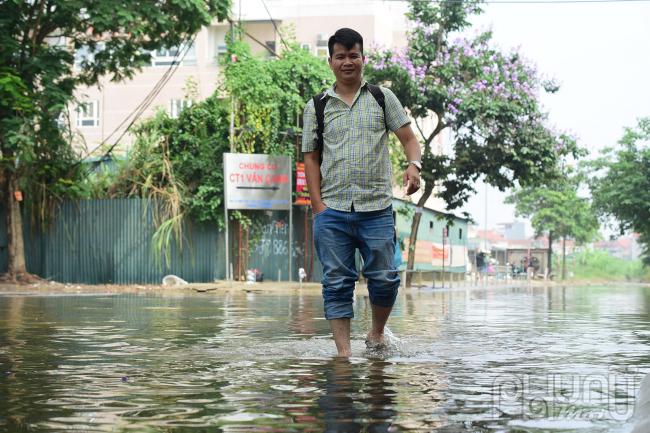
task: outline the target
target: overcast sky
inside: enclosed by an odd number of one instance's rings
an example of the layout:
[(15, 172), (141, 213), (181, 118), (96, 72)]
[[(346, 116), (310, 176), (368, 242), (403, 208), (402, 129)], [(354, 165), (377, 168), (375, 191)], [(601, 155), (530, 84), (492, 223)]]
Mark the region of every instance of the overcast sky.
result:
[[(650, 116), (650, 1), (639, 2), (526, 4), (494, 3), (485, 6), (485, 14), (473, 20), (478, 28), (493, 29), (495, 43), (505, 49), (519, 47), (522, 54), (535, 63), (544, 76), (555, 78), (562, 85), (558, 93), (544, 96), (542, 102), (556, 128), (574, 133), (582, 145), (597, 153), (600, 148), (615, 144), (622, 134), (624, 127), (634, 125), (639, 117)], [(493, 188), (488, 188), (488, 202), (487, 227), (514, 220), (514, 207), (503, 204), (504, 194)], [(478, 193), (465, 208), (483, 228), (485, 220), (485, 188), (480, 184)]]

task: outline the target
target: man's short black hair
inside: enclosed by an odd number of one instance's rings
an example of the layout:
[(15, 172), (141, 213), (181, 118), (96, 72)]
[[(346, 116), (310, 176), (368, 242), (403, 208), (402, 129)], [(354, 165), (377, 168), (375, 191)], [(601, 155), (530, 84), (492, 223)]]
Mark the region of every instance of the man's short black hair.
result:
[(360, 47), (361, 52), (363, 55), (363, 38), (360, 33), (352, 29), (348, 28), (342, 28), (338, 30), (329, 38), (328, 43), (329, 56), (332, 57), (333, 52), (333, 48), (336, 43), (343, 45), (346, 49), (350, 50), (358, 43)]

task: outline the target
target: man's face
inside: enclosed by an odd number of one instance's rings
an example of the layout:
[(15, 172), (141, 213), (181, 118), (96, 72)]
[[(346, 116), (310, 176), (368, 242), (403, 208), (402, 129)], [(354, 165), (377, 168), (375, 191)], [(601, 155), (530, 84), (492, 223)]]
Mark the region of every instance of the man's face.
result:
[(362, 55), (360, 45), (356, 44), (350, 49), (345, 48), (342, 44), (337, 43), (333, 45), (332, 55), (328, 60), (330, 67), (335, 75), (337, 82), (352, 84), (361, 81), (362, 72), (364, 64), (364, 56)]

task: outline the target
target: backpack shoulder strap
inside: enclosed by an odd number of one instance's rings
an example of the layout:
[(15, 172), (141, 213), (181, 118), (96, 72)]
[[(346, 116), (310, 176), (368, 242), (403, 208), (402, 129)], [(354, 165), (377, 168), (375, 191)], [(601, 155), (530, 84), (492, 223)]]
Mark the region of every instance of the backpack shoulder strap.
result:
[(368, 90), (382, 109), (384, 116), (384, 122), (388, 132), (388, 126), (386, 122), (385, 96), (383, 92), (379, 86), (368, 83), (367, 86)]
[(317, 123), (317, 127), (316, 131), (317, 135), (317, 149), (320, 155), (320, 161), (322, 162), (323, 145), (324, 121), (324, 117), (325, 107), (329, 98), (324, 91), (319, 94), (314, 96), (313, 99), (314, 106)]

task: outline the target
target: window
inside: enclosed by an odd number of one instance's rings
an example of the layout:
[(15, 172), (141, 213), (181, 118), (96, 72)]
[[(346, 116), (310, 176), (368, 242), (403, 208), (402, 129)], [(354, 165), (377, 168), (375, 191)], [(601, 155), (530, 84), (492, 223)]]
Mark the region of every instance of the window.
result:
[(272, 52), (276, 52), (276, 42), (274, 41), (265, 41), (265, 44), (268, 49), (266, 53), (267, 55), (272, 56), (273, 56)]
[(94, 63), (95, 54), (102, 51), (105, 47), (105, 44), (103, 42), (99, 42), (93, 51), (87, 46), (83, 46), (75, 50), (74, 59), (74, 66), (79, 70), (84, 62), (90, 64)]
[(59, 129), (63, 129), (66, 127), (67, 123), (67, 119), (64, 112), (63, 111), (58, 115), (56, 120), (56, 124)]
[(328, 37), (326, 34), (320, 33), (322, 34), (318, 34), (317, 38), (316, 49), (316, 56), (318, 57), (327, 58), (329, 57), (328, 46)]
[(227, 53), (228, 50), (226, 45), (218, 45), (217, 48), (217, 63), (221, 63), (225, 57)]
[(44, 43), (45, 41), (48, 45), (58, 47), (63, 47), (61, 48), (67, 47), (67, 40), (65, 36), (56, 35), (54, 36), (49, 36), (44, 38)]
[(429, 224), (429, 229), (432, 230), (433, 230), (434, 226), (434, 225), (433, 221), (430, 221)]
[(196, 66), (197, 62), (196, 61), (196, 48), (194, 42), (187, 50), (187, 52), (183, 60), (182, 65), (185, 66)]
[[(168, 66), (180, 63), (185, 66), (189, 66), (196, 65), (196, 52), (194, 44), (191, 45), (185, 54), (184, 59), (183, 54), (186, 48), (180, 49), (177, 46), (168, 48), (160, 48), (152, 53), (152, 66)], [(183, 58), (182, 63), (181, 62), (181, 58)]]
[(463, 238), (463, 229), (461, 228), (459, 228), (459, 240), (462, 240)]
[(98, 99), (93, 101), (85, 102), (78, 105), (76, 110), (77, 118), (77, 127), (95, 127), (99, 126), (99, 119), (100, 121), (99, 112), (99, 103)]
[(181, 112), (186, 108), (190, 107), (192, 104), (192, 100), (186, 99), (172, 99), (170, 102), (170, 117), (174, 118), (178, 118)]
[(91, 55), (88, 47), (87, 46), (83, 46), (76, 50), (74, 56), (74, 64), (77, 69), (81, 68), (81, 64), (85, 61), (92, 62), (94, 56)]

